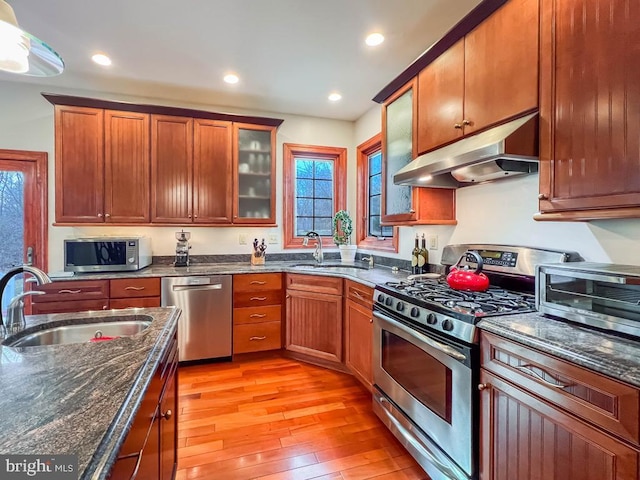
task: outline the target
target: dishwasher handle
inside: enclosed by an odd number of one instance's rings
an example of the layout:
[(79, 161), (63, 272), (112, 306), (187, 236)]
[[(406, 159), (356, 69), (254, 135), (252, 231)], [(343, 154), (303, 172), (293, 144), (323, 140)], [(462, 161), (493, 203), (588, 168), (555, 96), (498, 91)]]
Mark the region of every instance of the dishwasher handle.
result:
[(185, 291), (214, 290), (221, 290), (223, 287), (223, 285), (219, 283), (218, 284), (202, 285), (173, 285), (172, 288), (173, 291)]

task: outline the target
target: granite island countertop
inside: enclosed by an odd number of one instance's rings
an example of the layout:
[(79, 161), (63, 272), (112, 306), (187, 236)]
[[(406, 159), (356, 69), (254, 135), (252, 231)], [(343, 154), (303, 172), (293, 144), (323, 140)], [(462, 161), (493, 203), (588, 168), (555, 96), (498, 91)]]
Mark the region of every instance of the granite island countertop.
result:
[(605, 333), (575, 324), (545, 316), (535, 313), (509, 315), (486, 318), (478, 324), (480, 328), (535, 349), (555, 356), (634, 386), (640, 388), (640, 341)]
[(89, 318), (93, 321), (147, 315), (153, 318), (150, 326), (138, 334), (103, 342), (16, 348), (0, 346), (0, 451), (4, 454), (73, 454), (78, 456), (79, 479), (105, 479), (115, 460), (146, 390), (161, 359), (176, 332), (180, 310), (174, 307), (128, 310), (118, 310), (30, 316), (27, 320), (27, 328), (39, 328), (49, 323), (62, 324), (76, 323), (79, 318)]

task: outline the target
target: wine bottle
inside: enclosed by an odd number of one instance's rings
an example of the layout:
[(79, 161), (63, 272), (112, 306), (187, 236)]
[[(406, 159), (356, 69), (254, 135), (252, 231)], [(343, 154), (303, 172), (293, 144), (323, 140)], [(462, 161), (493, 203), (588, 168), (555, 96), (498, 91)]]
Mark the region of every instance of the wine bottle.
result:
[(426, 241), (425, 236), (426, 235), (422, 234), (421, 242), (420, 255), (418, 260), (418, 264), (420, 267), (421, 273), (428, 273), (429, 268), (428, 259), (428, 252), (426, 248)]
[(414, 249), (412, 251), (412, 257), (411, 261), (412, 269), (412, 274), (421, 274), (421, 269), (418, 264), (420, 255), (419, 240), (418, 234), (416, 234), (415, 239)]

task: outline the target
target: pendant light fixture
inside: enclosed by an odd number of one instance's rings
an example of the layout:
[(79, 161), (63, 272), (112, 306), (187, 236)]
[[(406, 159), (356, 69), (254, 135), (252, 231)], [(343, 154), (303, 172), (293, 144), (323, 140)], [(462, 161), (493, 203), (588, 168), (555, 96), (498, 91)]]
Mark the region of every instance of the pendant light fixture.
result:
[(4, 0), (0, 0), (0, 70), (18, 74), (34, 76), (51, 76), (61, 74), (64, 68), (64, 63), (61, 57), (48, 45), (19, 27), (12, 7)]

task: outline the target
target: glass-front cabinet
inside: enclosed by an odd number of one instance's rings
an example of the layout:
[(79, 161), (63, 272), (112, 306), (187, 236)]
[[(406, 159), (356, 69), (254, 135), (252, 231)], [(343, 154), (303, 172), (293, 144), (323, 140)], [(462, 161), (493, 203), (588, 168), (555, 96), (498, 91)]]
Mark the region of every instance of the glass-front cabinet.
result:
[(234, 142), (236, 146), (236, 169), (234, 174), (236, 190), (234, 206), (234, 223), (261, 224), (275, 224), (275, 141), (276, 127), (234, 123)]

